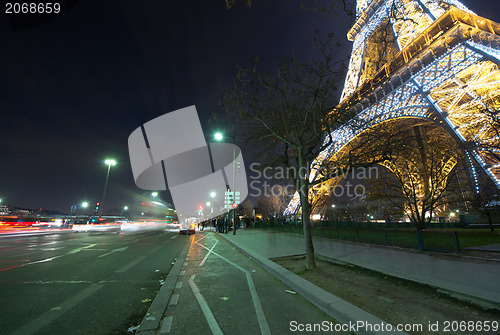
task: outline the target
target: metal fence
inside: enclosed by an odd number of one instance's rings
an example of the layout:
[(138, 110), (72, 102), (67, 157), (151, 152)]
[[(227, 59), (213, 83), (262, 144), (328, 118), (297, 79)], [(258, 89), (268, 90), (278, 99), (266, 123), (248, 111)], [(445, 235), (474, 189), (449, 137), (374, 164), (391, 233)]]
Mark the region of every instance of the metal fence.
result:
[[(343, 240), (386, 245), (396, 246), (421, 250), (427, 250), (460, 253), (462, 251), (461, 246), (461, 238), (467, 246), (478, 242), (466, 241), (466, 239), (470, 239), (469, 234), (460, 234), (455, 228), (453, 223), (444, 223), (434, 224), (424, 231), (418, 231), (409, 223), (387, 223), (365, 222), (343, 222), (321, 221), (312, 221), (311, 233), (315, 236)], [(278, 232), (285, 232), (299, 234), (303, 234), (303, 227), (301, 222), (261, 222), (254, 223), (256, 228), (266, 229)], [(482, 234), (492, 238), (494, 242), (500, 240), (500, 235), (494, 234), (481, 233), (474, 233), (476, 239)]]

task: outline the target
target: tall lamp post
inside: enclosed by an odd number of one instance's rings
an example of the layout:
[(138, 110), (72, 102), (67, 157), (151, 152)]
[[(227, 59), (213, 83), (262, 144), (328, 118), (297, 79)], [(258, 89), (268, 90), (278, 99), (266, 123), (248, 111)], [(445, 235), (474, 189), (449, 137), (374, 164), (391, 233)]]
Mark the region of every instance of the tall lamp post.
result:
[(116, 161), (112, 159), (106, 159), (105, 162), (108, 166), (106, 178), (103, 193), (102, 198), (99, 209), (98, 216), (101, 217), (101, 214), (105, 198), (107, 189), (108, 182), (111, 166), (112, 166), (116, 165)]
[[(233, 185), (233, 190), (231, 190), (233, 195), (233, 204), (236, 204), (236, 196), (235, 177), (235, 167), (236, 161), (235, 163), (236, 156), (235, 158), (236, 153), (235, 144), (235, 139), (236, 135), (235, 132), (233, 136), (228, 136), (233, 139)], [(233, 219), (232, 217), (233, 225), (233, 235), (236, 235), (236, 207), (233, 206)], [(224, 136), (221, 132), (214, 133), (214, 137), (216, 141), (220, 141), (222, 140)]]
[(83, 201), (80, 206), (80, 207), (84, 209), (81, 211), (85, 214), (83, 215), (87, 215), (84, 213), (87, 213), (86, 210), (88, 206), (88, 202), (87, 201)]

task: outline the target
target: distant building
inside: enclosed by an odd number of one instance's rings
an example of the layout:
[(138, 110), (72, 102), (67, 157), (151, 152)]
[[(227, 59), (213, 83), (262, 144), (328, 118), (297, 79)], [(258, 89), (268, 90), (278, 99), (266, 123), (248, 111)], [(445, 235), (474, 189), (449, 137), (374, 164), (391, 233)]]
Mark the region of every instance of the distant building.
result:
[(9, 207), (5, 205), (1, 205), (3, 206), (0, 206), (0, 215), (8, 215), (10, 212), (8, 208)]
[(29, 209), (15, 208), (12, 214), (19, 216), (23, 216), (26, 217), (31, 215), (32, 213), (33, 212)]

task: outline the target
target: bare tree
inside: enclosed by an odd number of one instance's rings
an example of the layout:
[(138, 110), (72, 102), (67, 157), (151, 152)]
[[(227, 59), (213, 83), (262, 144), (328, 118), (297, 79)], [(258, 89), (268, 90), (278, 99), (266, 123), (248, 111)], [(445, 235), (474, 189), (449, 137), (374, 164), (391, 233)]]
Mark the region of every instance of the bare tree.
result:
[(280, 211), (279, 201), (278, 197), (267, 195), (261, 195), (257, 200), (257, 206), (260, 214), (265, 218), (275, 218), (276, 216), (281, 214)]
[(265, 188), (263, 193), (259, 196), (258, 201), (258, 207), (260, 214), (268, 217), (272, 217), (276, 219), (281, 219), (285, 210), (291, 199), (294, 194), (289, 192), (288, 187), (277, 184)]
[(308, 269), (315, 268), (314, 251), (310, 229), (309, 172), (310, 162), (324, 149), (333, 142), (330, 136), (324, 136), (343, 124), (348, 117), (349, 112), (335, 110), (336, 102), (342, 85), (345, 72), (345, 61), (337, 59), (335, 46), (332, 41), (333, 36), (330, 34), (326, 42), (316, 37), (317, 53), (316, 58), (312, 58), (307, 61), (301, 61), (293, 54), (278, 65), (274, 74), (258, 71), (258, 60), (245, 68), (241, 68), (232, 88), (227, 91), (223, 101), (223, 106), (230, 116), (243, 122), (248, 133), (248, 140), (259, 145), (263, 152), (273, 153), (273, 163), (288, 167), (293, 166), (297, 172), (294, 177), (300, 194), (306, 253), (306, 265)]
[(254, 209), (255, 207), (253, 203), (250, 199), (247, 198), (240, 206), (239, 210), (241, 215), (242, 215), (248, 218), (252, 218), (254, 214)]
[(407, 215), (418, 231), (426, 229), (429, 225), (436, 209), (454, 200), (450, 189), (451, 173), (462, 157), (461, 150), (455, 140), (438, 125), (416, 120), (408, 123), (405, 127), (386, 129), (380, 129), (379, 132), (385, 143), (379, 145), (384, 147), (387, 158), (382, 164), (388, 168), (395, 176), (371, 181), (370, 200), (384, 198), (391, 202), (395, 207), (400, 207)]
[(489, 176), (484, 173), (479, 173), (476, 180), (478, 188), (471, 192), (470, 202), (474, 208), (485, 214), (488, 220), (488, 224), (490, 228), (490, 231), (494, 231), (494, 228), (492, 218), (492, 214), (495, 208), (497, 208), (500, 201), (500, 191), (496, 185), (493, 182)]

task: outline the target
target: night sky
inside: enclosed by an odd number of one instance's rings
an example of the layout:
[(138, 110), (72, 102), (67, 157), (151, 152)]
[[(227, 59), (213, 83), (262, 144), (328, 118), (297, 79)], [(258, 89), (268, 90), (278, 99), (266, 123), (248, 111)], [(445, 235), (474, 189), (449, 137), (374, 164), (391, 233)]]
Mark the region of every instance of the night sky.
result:
[[(127, 140), (131, 132), (144, 123), (162, 114), (196, 104), (208, 142), (215, 128), (206, 122), (212, 113), (222, 114), (217, 104), (236, 74), (236, 64), (245, 65), (258, 56), (263, 69), (270, 69), (294, 50), (299, 57), (306, 57), (311, 51), (311, 42), (315, 27), (325, 34), (333, 30), (342, 39), (350, 27), (345, 19), (328, 20), (322, 14), (301, 11), (299, 0), (255, 0), (249, 9), (239, 0), (231, 10), (226, 10), (224, 0), (196, 1), (79, 0), (65, 15), (35, 27), (13, 33), (6, 28), (3, 1), (0, 16), (0, 196), (2, 203), (14, 207), (54, 209), (69, 212), (70, 207), (83, 201), (95, 202), (101, 199), (107, 168), (103, 159), (114, 158), (118, 164), (111, 169), (105, 208), (120, 208), (138, 201), (137, 195), (143, 192), (135, 186), (128, 156)], [(477, 1), (467, 0), (462, 2), (478, 14), (500, 22), (499, 4), (486, 0)], [(350, 53), (351, 44), (346, 41), (346, 54)], [(166, 192), (161, 195), (168, 200)]]

